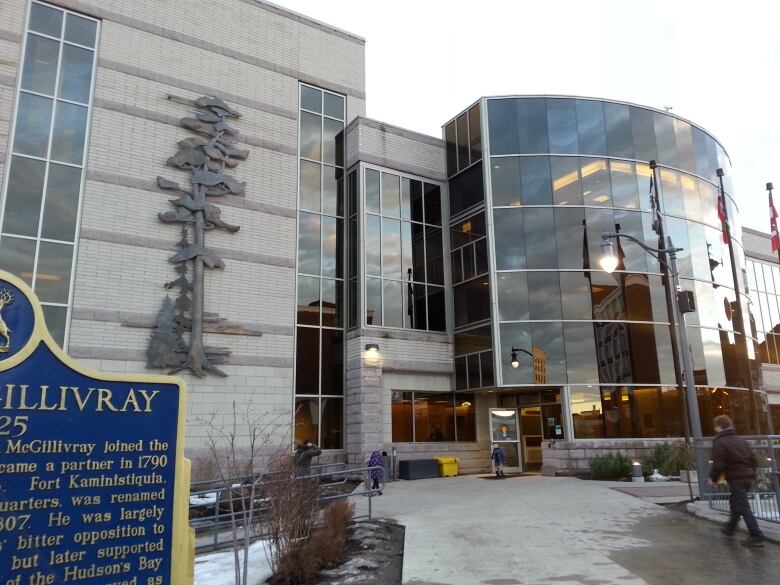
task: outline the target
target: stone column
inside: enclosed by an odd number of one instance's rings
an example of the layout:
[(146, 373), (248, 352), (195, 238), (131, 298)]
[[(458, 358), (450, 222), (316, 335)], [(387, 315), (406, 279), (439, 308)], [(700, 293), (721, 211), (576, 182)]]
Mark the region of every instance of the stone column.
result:
[(348, 360), (346, 375), (346, 443), (348, 463), (358, 465), (367, 460), (372, 451), (383, 449), (383, 433), (382, 398), (383, 390), (381, 365), (379, 359), (373, 360), (362, 356)]

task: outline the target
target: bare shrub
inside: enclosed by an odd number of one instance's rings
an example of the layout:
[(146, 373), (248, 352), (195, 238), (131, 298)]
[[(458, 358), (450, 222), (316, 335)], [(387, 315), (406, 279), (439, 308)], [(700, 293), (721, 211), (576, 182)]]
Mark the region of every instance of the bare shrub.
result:
[(346, 500), (337, 500), (326, 507), (322, 515), (321, 523), (311, 538), (314, 548), (314, 555), (317, 562), (318, 570), (335, 567), (343, 563), (345, 559), (348, 532), (348, 528), (354, 513), (354, 505)]

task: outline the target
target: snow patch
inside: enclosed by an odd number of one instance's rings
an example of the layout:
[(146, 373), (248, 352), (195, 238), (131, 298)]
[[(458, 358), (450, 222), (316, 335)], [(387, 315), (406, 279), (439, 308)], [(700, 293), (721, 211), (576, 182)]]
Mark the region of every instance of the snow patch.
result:
[[(235, 585), (235, 571), (234, 554), (232, 549), (198, 556), (195, 559), (195, 585)], [(249, 550), (248, 585), (262, 585), (272, 574), (268, 561), (270, 553), (270, 544), (266, 541), (258, 541), (251, 545)], [(240, 560), (243, 560), (243, 551), (239, 551)]]

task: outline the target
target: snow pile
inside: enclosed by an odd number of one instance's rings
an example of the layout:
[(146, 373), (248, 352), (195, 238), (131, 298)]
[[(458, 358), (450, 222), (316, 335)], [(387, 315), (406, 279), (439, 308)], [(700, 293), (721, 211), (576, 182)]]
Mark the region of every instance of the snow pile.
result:
[(214, 505), (217, 501), (219, 492), (215, 491), (211, 492), (200, 493), (196, 495), (190, 495), (190, 506), (195, 506)]
[[(226, 550), (218, 552), (195, 557), (195, 585), (235, 585), (234, 554), (232, 550)], [(267, 557), (270, 553), (267, 541), (258, 541), (250, 546), (249, 555), (248, 585), (260, 585), (273, 574), (268, 563)], [(239, 551), (240, 560), (243, 560), (243, 551)]]

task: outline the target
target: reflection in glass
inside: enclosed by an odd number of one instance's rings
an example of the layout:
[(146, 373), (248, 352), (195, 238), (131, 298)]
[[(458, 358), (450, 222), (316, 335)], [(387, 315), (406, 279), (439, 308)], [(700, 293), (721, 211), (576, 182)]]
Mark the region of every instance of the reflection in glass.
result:
[(305, 112), (300, 112), (300, 156), (312, 160), (321, 160), (322, 122), (322, 118), (317, 115)]
[(548, 205), (552, 203), (551, 179), (549, 157), (543, 157), (524, 157), (520, 158), (520, 171), (522, 200), (524, 205)]
[(610, 179), (607, 167), (607, 162), (603, 159), (581, 158), (581, 175), (584, 205), (607, 206), (612, 205)]
[(321, 364), (321, 395), (343, 395), (343, 355), (344, 351), (343, 342), (343, 332), (339, 330), (327, 329), (322, 329), (321, 336), (322, 357)]
[(450, 214), (454, 215), (483, 202), (484, 200), (484, 192), (482, 168), (481, 162), (472, 166), (449, 181)]
[(41, 241), (37, 264), (35, 291), (41, 301), (68, 304), (73, 247), (69, 244), (60, 244)]
[(48, 329), (54, 339), (61, 347), (64, 345), (65, 333), (67, 318), (67, 307), (60, 306), (44, 305), (42, 307), (45, 321)]
[(429, 226), (425, 226), (426, 256), (426, 271), (428, 283), (444, 285), (444, 265), (442, 235), (442, 229)]
[(449, 393), (427, 393), (415, 392), (414, 397), (415, 440), (419, 442), (430, 442), (455, 441), (453, 395)]
[(578, 272), (559, 272), (563, 315), (563, 319), (580, 320), (587, 320), (592, 319), (592, 307), (590, 295), (591, 289), (590, 273)]
[(365, 187), (366, 207), (367, 211), (376, 213), (380, 213), (380, 172), (370, 169), (365, 169), (365, 179), (366, 183)]
[(485, 325), (455, 333), (454, 338), (454, 354), (459, 355), (478, 352), (491, 349), (492, 348), (491, 325)]
[(660, 169), (661, 188), (659, 190), (661, 193), (663, 204), (664, 213), (680, 216), (685, 216), (682, 188), (679, 172), (664, 169)]
[(634, 158), (634, 153), (632, 132), (630, 120), (630, 111), (629, 106), (621, 104), (611, 103), (605, 103), (604, 107), (605, 111), (606, 130), (608, 151), (608, 155), (612, 157), (627, 158)]
[(323, 95), (324, 99), (324, 115), (332, 117), (340, 120), (344, 120), (344, 98), (341, 96), (325, 92)]
[[(481, 321), (490, 318), (490, 301), (488, 281), (487, 277), (475, 279), (466, 283), (458, 285), (454, 287), (454, 304), (455, 326), (458, 327)], [(429, 320), (432, 319), (432, 310), (433, 308), (429, 301)], [(443, 297), (441, 304), (443, 312)], [(433, 330), (433, 325), (429, 327)]]
[(499, 320), (504, 321), (521, 321), (529, 319), (528, 289), (527, 280), (527, 273), (523, 272), (505, 272), (497, 274), (497, 288)]
[(412, 221), (420, 222), (424, 222), (423, 207), (423, 194), (421, 181), (411, 179), (410, 184), (411, 216)]
[(342, 226), (343, 220), (326, 216), (322, 216), (322, 276), (333, 276), (339, 278), (343, 277), (343, 231)]
[(405, 220), (410, 220), (412, 215), (411, 202), (411, 180), (408, 178), (401, 178), (401, 218)]
[(386, 277), (398, 279), (402, 279), (401, 235), (400, 226), (401, 221), (386, 218), (382, 218), (382, 275)]
[(22, 89), (49, 95), (54, 95), (60, 42), (34, 35), (28, 35), (22, 74)]
[(561, 299), (559, 281), (559, 277), (557, 272), (527, 272), (528, 283), (530, 318), (533, 320), (558, 320), (562, 319)]
[(582, 205), (583, 203), (579, 171), (580, 166), (578, 157), (550, 157), (551, 174), (553, 191), (553, 201), (555, 205)]
[(463, 113), (456, 119), (457, 137), (458, 169), (465, 169), (469, 164), (469, 147), (468, 126), (467, 113)]
[(381, 234), (380, 230), (381, 220), (378, 216), (370, 215), (365, 215), (365, 226), (366, 234), (365, 253), (366, 273), (370, 275), (381, 275), (381, 267), (380, 263), (381, 257)]
[(577, 383), (594, 384), (599, 381), (594, 334), (594, 327), (592, 323), (583, 323), (567, 322), (563, 324), (565, 345), (567, 374), (568, 382), (573, 384)]
[(425, 247), (424, 226), (420, 224), (412, 223), (412, 237), (413, 281), (426, 282), (425, 268)]
[(94, 52), (64, 43), (62, 51), (62, 65), (60, 87), (58, 97), (82, 103), (88, 103), (91, 90)]
[(522, 235), (523, 218), (521, 209), (507, 209), (493, 209), (494, 218), (496, 269), (501, 270), (526, 269), (525, 247)]
[(446, 153), (447, 176), (450, 177), (457, 173), (457, 156), (456, 133), (455, 123), (454, 121), (446, 125), (445, 131)]
[(491, 159), (491, 179), (493, 203), (494, 206), (520, 206), (521, 202), (521, 194), (520, 189), (521, 185), (520, 176), (520, 157), (495, 157)]
[(441, 194), (439, 186), (429, 183), (425, 183), (424, 185), (425, 221), (426, 223), (441, 226)]
[(343, 170), (340, 168), (323, 165), (323, 180), (322, 209), (323, 213), (334, 215), (343, 215)]
[(527, 268), (550, 269), (557, 268), (557, 251), (555, 235), (555, 226), (553, 210), (550, 206), (546, 208), (527, 208), (523, 210), (524, 238), (526, 246), (525, 252), (527, 263)]
[(387, 173), (382, 173), (382, 214), (396, 218), (400, 216), (400, 191), (399, 176)]
[(320, 325), (320, 279), (316, 277), (304, 276), (298, 276), (298, 288), (297, 293), (298, 297), (297, 304), (297, 323), (301, 324), (316, 325)]
[(478, 103), (468, 110), (469, 126), (469, 139), (471, 162), (475, 162), (481, 158), (481, 136), (480, 105)]
[(94, 48), (96, 39), (96, 31), (97, 25), (95, 21), (89, 20), (78, 16), (72, 13), (68, 13), (66, 19), (65, 32), (64, 36), (65, 40), (85, 46)]
[(549, 137), (549, 152), (556, 154), (578, 154), (577, 131), (577, 124), (574, 100), (570, 99), (547, 98), (547, 121)]
[(301, 108), (314, 112), (321, 113), (322, 92), (319, 90), (305, 85), (301, 85)]
[(517, 357), (519, 365), (516, 369), (511, 366), (511, 348), (515, 347), (530, 350), (531, 346), (530, 323), (501, 323), (500, 328), (500, 360), (503, 385), (522, 384), (533, 384), (533, 359), (523, 352), (518, 352)]
[(61, 37), (62, 31), (62, 26), (63, 12), (52, 7), (36, 3), (31, 3), (30, 8), (29, 29), (35, 31), (57, 38)]
[(56, 111), (53, 132), (50, 156), (53, 160), (81, 165), (83, 159), (86, 131), (86, 126), (88, 110), (84, 107), (58, 101)]
[(35, 237), (38, 233), (38, 224), (42, 198), (44, 175), (46, 163), (40, 161), (18, 156), (13, 156), (8, 181), (3, 228), (3, 232)]
[(312, 213), (300, 212), (299, 215), (298, 272), (316, 275), (320, 275), (320, 216)]
[(300, 160), (300, 168), (299, 207), (304, 210), (319, 212), (321, 209), (321, 192), (320, 173), (321, 165), (310, 161)]
[(585, 217), (583, 208), (556, 208), (554, 212), (558, 258), (558, 267), (562, 269), (588, 269), (590, 265), (587, 241), (585, 231)]
[(50, 164), (44, 214), (41, 229), (41, 237), (72, 242), (76, 239), (75, 235), (81, 178), (81, 169), (55, 164)]
[(35, 240), (31, 240), (11, 237), (7, 236), (3, 236), (0, 240), (0, 265), (5, 270), (24, 280), (28, 285), (32, 284), (36, 244)]
[(343, 166), (343, 131), (344, 127), (343, 122), (332, 120), (328, 118), (323, 118), (323, 143), (322, 158), (323, 162), (339, 166)]
[(653, 118), (653, 112), (644, 108), (630, 106), (630, 117), (635, 153), (635, 157), (639, 160), (643, 161), (658, 160), (658, 155), (656, 146), (654, 125)]
[(691, 126), (688, 122), (675, 118), (674, 121), (674, 128), (676, 140), (678, 160), (678, 164), (679, 168), (695, 173), (696, 171), (696, 160), (694, 151), (692, 134), (691, 130)]
[(622, 207), (632, 209), (639, 209), (639, 195), (637, 187), (637, 181), (634, 163), (621, 161), (612, 160), (609, 165), (612, 190), (613, 203), (615, 207)]
[(366, 325), (382, 325), (382, 280), (374, 278), (366, 278)]
[(482, 386), (480, 370), (480, 358), (479, 354), (472, 354), (467, 357), (468, 375), (468, 388), (478, 388)]
[(532, 323), (531, 327), (532, 337), (532, 344), (534, 355), (534, 383), (561, 384), (566, 384), (566, 373), (562, 323)]
[(19, 96), (17, 116), (14, 138), (14, 152), (40, 157), (45, 157), (47, 152), (53, 100), (21, 92)]
[(607, 152), (606, 135), (603, 103), (599, 101), (578, 99), (575, 103), (577, 119), (579, 146), (580, 154), (604, 156)]
[(654, 121), (654, 127), (657, 147), (658, 149), (658, 161), (661, 165), (678, 168), (678, 163), (676, 139), (674, 128), (674, 118), (668, 115), (658, 112), (653, 113)]

